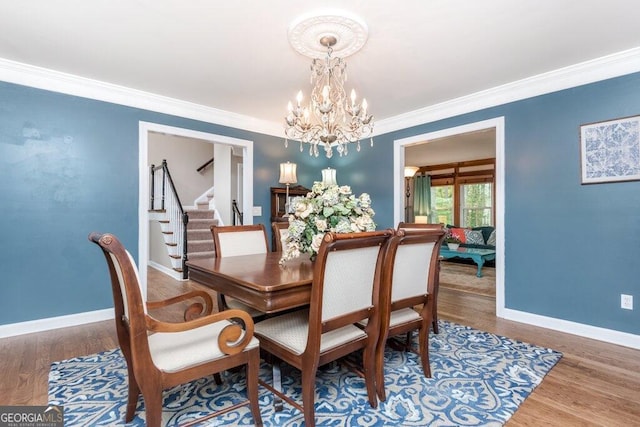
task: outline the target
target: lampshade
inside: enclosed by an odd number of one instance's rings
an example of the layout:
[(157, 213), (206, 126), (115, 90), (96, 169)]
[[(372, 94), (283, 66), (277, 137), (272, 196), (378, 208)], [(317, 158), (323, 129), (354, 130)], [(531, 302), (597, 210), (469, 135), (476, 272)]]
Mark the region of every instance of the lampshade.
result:
[(429, 219), (429, 217), (427, 216), (416, 215), (415, 218), (415, 223), (420, 223), (427, 224)]
[(336, 169), (326, 168), (321, 171), (322, 173), (322, 182), (326, 185), (337, 185), (336, 174)]
[(404, 177), (406, 178), (410, 178), (414, 176), (415, 174), (419, 169), (418, 167), (414, 166), (405, 166), (404, 171)]
[(297, 179), (296, 172), (297, 164), (288, 162), (286, 163), (280, 163), (280, 174), (279, 183), (286, 184), (290, 184), (297, 183)]

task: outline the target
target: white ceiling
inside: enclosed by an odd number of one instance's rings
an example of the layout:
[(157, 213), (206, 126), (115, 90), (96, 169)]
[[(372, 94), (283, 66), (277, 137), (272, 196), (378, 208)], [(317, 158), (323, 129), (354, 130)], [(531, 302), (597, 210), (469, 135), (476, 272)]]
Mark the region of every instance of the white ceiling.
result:
[(298, 90), (309, 91), (309, 59), (299, 54), (288, 44), (287, 31), (289, 24), (301, 15), (330, 8), (346, 10), (362, 18), (368, 26), (369, 38), (363, 49), (348, 58), (349, 76), (346, 89), (353, 87), (366, 98), (377, 122), (446, 101), (640, 46), (640, 2), (636, 0), (482, 0), (401, 0), (318, 1), (310, 0), (236, 0), (232, 1), (196, 0), (0, 0), (0, 58), (148, 92), (250, 117), (281, 126), (288, 101), (293, 99)]
[(458, 134), (453, 136), (435, 139), (423, 142), (418, 144), (405, 147), (405, 165), (410, 166), (425, 166), (442, 164), (455, 162), (494, 158), (496, 155), (496, 132), (495, 127), (483, 130)]

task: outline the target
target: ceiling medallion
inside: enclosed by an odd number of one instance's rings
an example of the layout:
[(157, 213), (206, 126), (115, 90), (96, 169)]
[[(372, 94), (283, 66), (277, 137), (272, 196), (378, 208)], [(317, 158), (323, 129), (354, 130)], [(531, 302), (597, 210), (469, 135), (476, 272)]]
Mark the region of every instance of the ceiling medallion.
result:
[(334, 11), (316, 15), (306, 15), (295, 20), (289, 28), (289, 40), (293, 48), (300, 53), (313, 59), (311, 66), (311, 82), (313, 86), (309, 102), (304, 106), (302, 90), (297, 94), (295, 107), (290, 101), (285, 125), (285, 147), (289, 139), (299, 140), (301, 152), (305, 143), (309, 144), (309, 154), (317, 157), (319, 153), (318, 146), (324, 149), (327, 157), (332, 157), (334, 147), (341, 156), (348, 154), (348, 145), (355, 142), (360, 152), (360, 140), (371, 136), (373, 129), (373, 116), (368, 113), (366, 98), (358, 103), (355, 90), (351, 90), (350, 98), (346, 96), (344, 85), (347, 78), (345, 57), (354, 54), (365, 45), (368, 35), (367, 25), (357, 17), (341, 12)]

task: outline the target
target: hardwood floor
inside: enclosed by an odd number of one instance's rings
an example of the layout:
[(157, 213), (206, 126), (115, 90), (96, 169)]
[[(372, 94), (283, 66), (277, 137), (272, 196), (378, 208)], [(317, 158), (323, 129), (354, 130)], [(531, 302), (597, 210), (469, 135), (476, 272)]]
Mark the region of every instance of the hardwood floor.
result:
[[(522, 405), (509, 421), (506, 426), (625, 426), (640, 425), (640, 351), (496, 318), (494, 299), (449, 289), (440, 289), (438, 308), (440, 318), (564, 352), (563, 357)], [(8, 338), (0, 339), (0, 405), (43, 405), (47, 403), (47, 384), (50, 364), (55, 361), (93, 353), (117, 347), (114, 322), (109, 321)], [(192, 282), (176, 282), (149, 268), (149, 299), (159, 299), (201, 286)], [(165, 318), (178, 318), (178, 311), (167, 311), (152, 313)]]

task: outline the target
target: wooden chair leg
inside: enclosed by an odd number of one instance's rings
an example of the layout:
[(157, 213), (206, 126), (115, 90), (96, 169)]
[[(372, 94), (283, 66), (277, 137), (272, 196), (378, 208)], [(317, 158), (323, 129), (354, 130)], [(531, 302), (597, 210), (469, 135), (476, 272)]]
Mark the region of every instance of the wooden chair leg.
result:
[(146, 427), (160, 427), (162, 419), (162, 390), (158, 389), (159, 390), (152, 390), (151, 392), (143, 393), (145, 406), (146, 422)]
[(421, 361), (422, 366), (424, 375), (429, 378), (431, 377), (430, 365), (429, 358), (429, 341), (428, 343), (429, 335), (429, 323), (424, 324), (424, 322), (422, 327), (419, 331), (419, 349)]
[(438, 260), (436, 268), (436, 274), (434, 288), (434, 295), (432, 299), (433, 301), (433, 307), (432, 324), (434, 333), (437, 334), (439, 333), (438, 325), (437, 306), (437, 297), (439, 289), (439, 281), (441, 265), (441, 261)]
[(410, 352), (412, 348), (412, 339), (413, 331), (409, 331), (406, 335), (405, 346), (404, 350), (407, 352)]
[(125, 422), (128, 423), (132, 421), (135, 415), (135, 411), (137, 406), (138, 398), (140, 394), (140, 389), (134, 376), (132, 371), (128, 366), (128, 398), (125, 418)]
[(375, 375), (376, 371), (376, 348), (375, 343), (366, 347), (363, 352), (363, 365), (365, 382), (367, 390), (368, 398), (370, 404), (372, 408), (377, 408), (377, 399)]
[(375, 368), (376, 390), (378, 397), (380, 401), (386, 401), (386, 396), (384, 378), (384, 355), (386, 343), (386, 338), (379, 340), (376, 348), (375, 361)]
[(263, 425), (260, 410), (258, 396), (258, 379), (260, 359), (258, 350), (256, 349), (251, 355), (246, 368), (246, 374), (247, 392), (251, 411), (255, 425), (259, 427)]
[(217, 293), (217, 297), (216, 300), (218, 308), (218, 312), (224, 311), (228, 309), (225, 298), (223, 294)]
[(309, 369), (302, 372), (302, 391), (303, 409), (305, 424), (306, 427), (315, 427), (315, 411), (314, 407), (315, 399), (315, 385), (316, 369)]
[(221, 385), (223, 382), (220, 373), (215, 373), (214, 376), (214, 380), (216, 384), (217, 385)]

